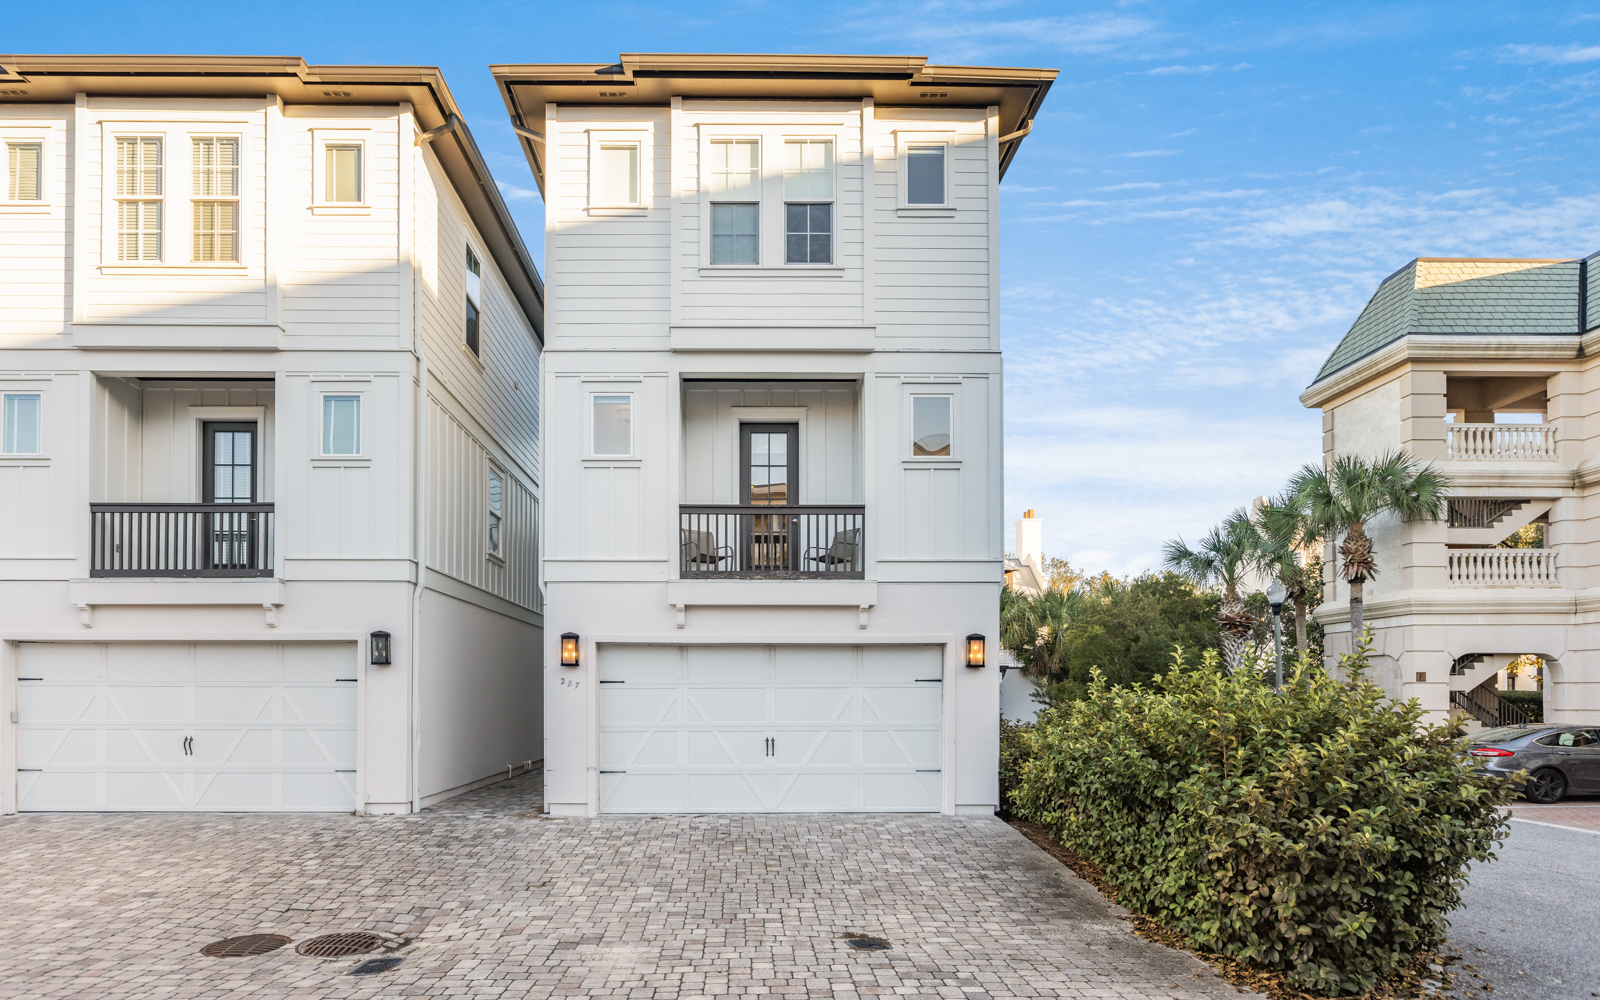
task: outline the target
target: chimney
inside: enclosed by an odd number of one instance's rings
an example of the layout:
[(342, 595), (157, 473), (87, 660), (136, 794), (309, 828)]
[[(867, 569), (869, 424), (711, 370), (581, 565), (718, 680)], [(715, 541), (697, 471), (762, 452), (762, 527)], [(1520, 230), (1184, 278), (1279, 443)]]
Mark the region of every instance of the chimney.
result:
[(1042, 522), (1035, 518), (1033, 508), (1024, 512), (1022, 519), (1015, 522), (1016, 540), (1016, 557), (1023, 562), (1032, 562), (1034, 566), (1042, 572)]

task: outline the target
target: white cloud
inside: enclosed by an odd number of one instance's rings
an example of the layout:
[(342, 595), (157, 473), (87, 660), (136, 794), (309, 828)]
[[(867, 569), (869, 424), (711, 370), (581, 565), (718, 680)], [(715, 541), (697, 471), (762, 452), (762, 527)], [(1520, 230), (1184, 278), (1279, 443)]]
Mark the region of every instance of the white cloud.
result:
[(538, 190), (526, 188), (498, 179), (496, 183), (505, 199), (512, 202), (530, 199), (539, 199)]
[(1143, 71), (1143, 75), (1201, 74), (1208, 74), (1219, 68), (1219, 63), (1200, 66), (1172, 65), (1155, 68)]
[(1122, 153), (1123, 157), (1132, 158), (1163, 157), (1176, 155), (1180, 150), (1159, 150), (1134, 151)]
[(1160, 183), (1154, 182), (1129, 182), (1126, 183), (1103, 187), (1095, 189), (1104, 192), (1143, 189), (1158, 189), (1164, 186)]
[(1558, 46), (1534, 44), (1507, 44), (1499, 50), (1501, 59), (1509, 62), (1526, 63), (1573, 64), (1600, 60), (1600, 46), (1572, 44)]

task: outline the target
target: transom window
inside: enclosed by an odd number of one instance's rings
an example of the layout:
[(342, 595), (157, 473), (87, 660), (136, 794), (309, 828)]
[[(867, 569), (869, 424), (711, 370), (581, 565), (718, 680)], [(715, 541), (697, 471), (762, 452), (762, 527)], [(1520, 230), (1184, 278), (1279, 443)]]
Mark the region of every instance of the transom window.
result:
[(119, 137), (116, 141), (116, 181), (115, 185), (118, 225), (118, 259), (125, 261), (157, 261), (161, 259), (163, 140), (158, 137)]
[(7, 156), (7, 183), (6, 200), (11, 201), (38, 201), (42, 199), (42, 142), (13, 142), (6, 144)]

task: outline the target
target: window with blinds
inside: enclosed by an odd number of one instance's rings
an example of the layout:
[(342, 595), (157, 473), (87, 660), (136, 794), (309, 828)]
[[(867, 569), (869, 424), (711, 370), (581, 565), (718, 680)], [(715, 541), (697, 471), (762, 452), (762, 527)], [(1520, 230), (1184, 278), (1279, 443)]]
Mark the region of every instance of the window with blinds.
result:
[(238, 228), (240, 181), (240, 148), (238, 139), (225, 137), (195, 137), (192, 141), (192, 259), (197, 262), (232, 262), (238, 260)]
[(7, 143), (7, 201), (41, 201), (42, 143)]
[(118, 259), (125, 261), (157, 261), (161, 260), (162, 186), (162, 140), (158, 137), (119, 137), (116, 141), (116, 167), (115, 196), (117, 200), (118, 232)]
[(358, 204), (362, 202), (361, 154), (362, 150), (361, 144), (330, 144), (325, 147), (325, 202), (330, 203), (351, 203)]

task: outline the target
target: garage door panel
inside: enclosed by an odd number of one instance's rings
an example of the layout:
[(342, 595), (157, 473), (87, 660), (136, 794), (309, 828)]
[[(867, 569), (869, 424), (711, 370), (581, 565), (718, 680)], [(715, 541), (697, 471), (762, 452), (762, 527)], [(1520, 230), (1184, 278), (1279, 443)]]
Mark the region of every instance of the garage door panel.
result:
[(194, 676), (211, 680), (233, 683), (271, 683), (277, 675), (282, 653), (282, 647), (251, 643), (203, 644), (194, 647)]
[(55, 682), (85, 681), (92, 683), (99, 681), (104, 665), (104, 653), (101, 645), (86, 643), (25, 643), (19, 649), (19, 676), (38, 676), (46, 670)]
[(185, 686), (174, 684), (159, 684), (143, 687), (125, 685), (107, 686), (101, 689), (106, 720), (124, 722), (182, 722), (186, 715)]
[(193, 687), (193, 717), (213, 720), (247, 722), (258, 721), (272, 721), (274, 714), (274, 689), (270, 687), (213, 686), (198, 684)]
[(934, 731), (888, 729), (863, 731), (863, 764), (868, 767), (907, 767), (917, 769), (940, 767), (940, 732)]
[(97, 775), (86, 772), (68, 772), (38, 773), (18, 773), (18, 808), (22, 811), (81, 811), (96, 809)]
[(337, 684), (312, 688), (287, 686), (280, 689), (282, 700), (282, 719), (286, 722), (299, 721), (311, 723), (332, 723), (343, 722), (353, 718), (355, 713), (356, 693), (353, 684)]
[(849, 686), (831, 687), (803, 687), (780, 684), (776, 688), (774, 703), (774, 721), (780, 723), (795, 723), (799, 722), (824, 723), (853, 719), (854, 688)]
[(185, 775), (181, 773), (129, 769), (104, 774), (104, 809), (114, 811), (175, 811), (186, 809)]
[(919, 679), (939, 679), (942, 675), (941, 656), (938, 647), (920, 647), (868, 646), (863, 648), (862, 680), (869, 682), (884, 681), (915, 681)]
[(775, 773), (774, 778), (778, 789), (773, 808), (777, 811), (830, 812), (853, 811), (859, 807), (858, 794), (859, 776), (851, 771), (842, 770), (837, 772)]
[(274, 731), (258, 729), (207, 729), (196, 731), (192, 739), (189, 763), (196, 767), (232, 766), (270, 768), (274, 763)]
[(676, 721), (678, 716), (678, 692), (673, 689), (617, 685), (603, 685), (600, 690), (600, 700), (607, 719), (614, 724), (625, 725), (654, 725)]
[(607, 646), (600, 660), (600, 679), (604, 681), (643, 682), (677, 682), (680, 672), (680, 655), (677, 646)]
[(811, 646), (780, 646), (775, 649), (775, 680), (781, 684), (790, 681), (813, 682), (852, 682), (856, 680), (858, 651), (855, 647)]
[(282, 751), (282, 764), (289, 766), (331, 766), (335, 768), (354, 768), (356, 760), (356, 737), (352, 730), (326, 730), (314, 731), (285, 729), (281, 731)]
[[(118, 727), (108, 726), (102, 730), (105, 749), (103, 761), (111, 766), (155, 764), (169, 766), (179, 766), (185, 763), (184, 742), (189, 730), (177, 727)], [(102, 763), (98, 758), (88, 763)]]
[(609, 769), (622, 769), (634, 767), (677, 767), (680, 763), (680, 737), (676, 731), (641, 730), (613, 734), (601, 744), (601, 767)]
[(354, 678), (358, 676), (358, 662), (353, 644), (287, 644), (281, 647), (280, 678), (285, 685), (303, 681), (323, 683), (336, 682), (341, 678)]
[(96, 731), (92, 729), (53, 728), (49, 729), (21, 729), (17, 734), (18, 767), (36, 767), (46, 764), (93, 764), (97, 760), (98, 742)]
[(781, 729), (776, 731), (773, 739), (774, 753), (771, 765), (777, 768), (798, 766), (848, 767), (858, 763), (855, 750), (856, 734), (850, 730), (829, 730)]
[(685, 678), (691, 683), (698, 684), (725, 681), (737, 682), (763, 679), (766, 663), (766, 646), (692, 646), (684, 649)]
[(600, 779), (601, 811), (613, 813), (670, 812), (681, 811), (682, 780), (680, 776), (673, 774), (601, 774)]
[(713, 687), (687, 690), (687, 722), (693, 724), (745, 723), (767, 718), (767, 688), (753, 686), (741, 688)]
[(762, 773), (690, 773), (685, 776), (685, 809), (690, 812), (766, 812), (771, 780), (770, 775)]
[(686, 764), (692, 767), (759, 767), (766, 757), (766, 731), (730, 730), (686, 731)]
[(864, 688), (862, 692), (862, 722), (916, 722), (937, 723), (940, 718), (942, 695), (938, 684), (919, 684), (914, 688)]
[(71, 722), (94, 719), (98, 712), (97, 701), (98, 689), (94, 687), (70, 686), (57, 687), (31, 681), (17, 683), (18, 715), (40, 723)]
[(195, 787), (195, 808), (207, 811), (257, 811), (274, 808), (273, 786), (275, 774), (270, 773), (244, 773), (196, 772), (193, 776)]
[(935, 811), (939, 808), (941, 775), (937, 773), (913, 774), (868, 773), (863, 776), (863, 808), (873, 811)]
[(105, 644), (105, 678), (114, 683), (130, 681), (141, 684), (163, 682), (182, 683), (191, 677), (193, 654), (190, 646), (179, 644), (130, 644)]
[(289, 772), (281, 774), (279, 808), (286, 811), (352, 811), (356, 804), (353, 770), (348, 773), (303, 773)]

